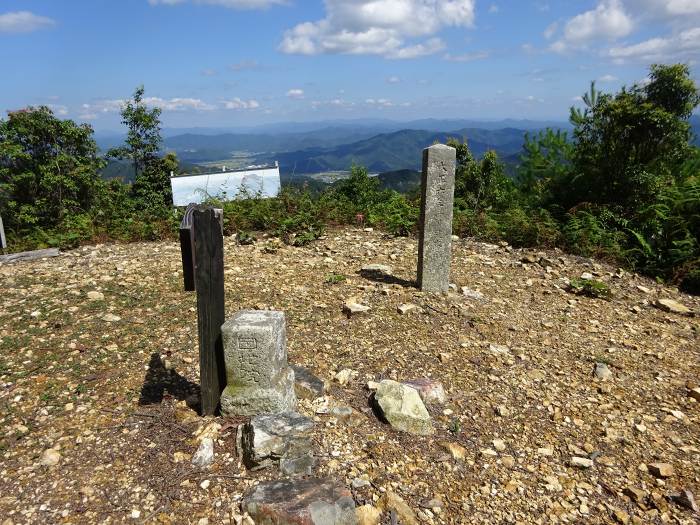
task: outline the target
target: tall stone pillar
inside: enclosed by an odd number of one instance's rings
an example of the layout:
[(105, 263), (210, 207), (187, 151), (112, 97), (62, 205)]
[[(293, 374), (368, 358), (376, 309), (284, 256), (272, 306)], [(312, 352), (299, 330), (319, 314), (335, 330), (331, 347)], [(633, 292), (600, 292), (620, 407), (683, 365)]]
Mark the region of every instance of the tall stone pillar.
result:
[(451, 259), (451, 241), (456, 160), (456, 149), (442, 144), (437, 144), (423, 150), (423, 158), (418, 267), (418, 286), (424, 292), (444, 292), (448, 290)]

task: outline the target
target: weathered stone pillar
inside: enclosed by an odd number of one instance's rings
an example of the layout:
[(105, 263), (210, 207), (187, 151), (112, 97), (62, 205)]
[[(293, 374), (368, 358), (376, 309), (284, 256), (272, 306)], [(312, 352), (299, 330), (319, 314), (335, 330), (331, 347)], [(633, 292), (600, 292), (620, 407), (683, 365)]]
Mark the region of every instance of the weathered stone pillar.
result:
[(456, 157), (456, 149), (439, 143), (423, 150), (423, 158), (418, 267), (418, 286), (424, 292), (443, 292), (448, 290), (451, 259), (451, 244), (453, 209)]
[(243, 310), (237, 313), (221, 327), (226, 371), (227, 385), (221, 396), (221, 412), (227, 416), (251, 416), (260, 414), (293, 411), (297, 402), (294, 390), (294, 372), (287, 364), (286, 337), (286, 325), (284, 312)]

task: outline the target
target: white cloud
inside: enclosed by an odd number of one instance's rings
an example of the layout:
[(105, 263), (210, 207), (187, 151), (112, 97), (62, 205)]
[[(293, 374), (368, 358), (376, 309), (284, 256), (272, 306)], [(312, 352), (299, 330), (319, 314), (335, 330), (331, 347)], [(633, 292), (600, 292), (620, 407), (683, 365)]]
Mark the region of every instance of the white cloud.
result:
[(213, 105), (206, 103), (200, 99), (194, 98), (179, 98), (163, 99), (159, 97), (144, 97), (144, 103), (149, 106), (158, 107), (165, 111), (179, 111), (192, 110), (207, 111), (215, 109)]
[(700, 15), (700, 2), (697, 0), (626, 0), (629, 9), (639, 13), (641, 16), (648, 15), (654, 17), (660, 17), (673, 18)]
[[(268, 8), (274, 5), (282, 5), (287, 4), (287, 0), (192, 0), (197, 4), (215, 5), (233, 9), (246, 10), (263, 9)], [(189, 0), (148, 0), (149, 5), (174, 5), (186, 3)]]
[(311, 104), (312, 109), (316, 110), (321, 107), (330, 107), (348, 109), (353, 108), (356, 104), (353, 102), (347, 101), (341, 98), (335, 98), (335, 99), (319, 101), (312, 101)]
[(390, 84), (397, 84), (401, 82), (401, 79), (397, 76), (394, 75), (387, 77), (386, 82)]
[(47, 107), (52, 110), (55, 115), (62, 116), (66, 116), (68, 113), (68, 109), (65, 105), (55, 104), (46, 104)]
[(619, 80), (616, 76), (610, 74), (606, 74), (597, 79), (599, 83), (604, 83), (615, 82)]
[(300, 99), (304, 97), (304, 90), (300, 89), (290, 89), (286, 94), (287, 97), (295, 99)]
[(393, 107), (394, 103), (391, 100), (383, 98), (376, 99), (372, 98), (369, 98), (364, 101), (367, 105), (380, 108), (384, 108)]
[(237, 72), (251, 70), (256, 70), (261, 68), (261, 65), (257, 61), (253, 60), (246, 60), (230, 65), (229, 68), (232, 71)]
[(260, 107), (260, 105), (258, 101), (254, 99), (247, 100), (243, 100), (236, 96), (234, 99), (222, 101), (222, 103), (225, 109), (234, 110), (249, 110), (256, 109)]
[(82, 105), (82, 112), (85, 114), (92, 114), (103, 113), (120, 112), (126, 103), (126, 100), (118, 99), (112, 100), (101, 100), (91, 104), (87, 103)]
[(499, 8), (498, 5), (494, 4), (491, 4), (488, 10), (489, 13), (494, 14), (498, 13), (499, 12)]
[(410, 44), (407, 39), (425, 38), (434, 35), (447, 26), (470, 27), (474, 24), (474, 0), (325, 0), (326, 17), (319, 21), (302, 23), (286, 31), (279, 48), (283, 53), (312, 55), (317, 54), (365, 54), (380, 55), (389, 58), (411, 58), (435, 53), (445, 47), (443, 41), (436, 37)]
[(543, 34), (546, 39), (548, 40), (552, 38), (556, 33), (559, 27), (559, 26), (558, 22), (554, 22), (548, 26), (545, 30)]
[(95, 120), (99, 117), (97, 113), (84, 112), (79, 114), (78, 117), (81, 120)]
[[(164, 111), (185, 111), (189, 110), (204, 111), (214, 110), (215, 106), (196, 98), (183, 98), (177, 97), (168, 99), (164, 99), (160, 97), (146, 97), (142, 100), (147, 106), (160, 108)], [(109, 113), (120, 112), (128, 101), (121, 99), (116, 99), (110, 100), (106, 99), (90, 103), (83, 104), (81, 109), (83, 114), (87, 114), (94, 115), (102, 113)]]
[(467, 62), (485, 59), (489, 57), (489, 53), (485, 51), (480, 51), (478, 52), (461, 54), (459, 55), (453, 55), (448, 53), (443, 56), (444, 60), (455, 62)]
[(646, 62), (669, 60), (680, 60), (696, 58), (700, 58), (700, 27), (694, 27), (668, 37), (656, 37), (635, 44), (612, 47), (608, 53), (609, 57), (620, 63), (630, 60)]
[(209, 77), (217, 75), (217, 71), (213, 69), (204, 69), (200, 72), (203, 76), (207, 76)]
[[(563, 29), (563, 35), (549, 47), (552, 51), (560, 53), (583, 48), (590, 44), (602, 39), (612, 41), (629, 35), (635, 26), (631, 17), (625, 10), (620, 0), (601, 0), (599, 4), (593, 9), (580, 14), (567, 21)], [(551, 32), (550, 39), (555, 33)]]
[(15, 12), (8, 12), (0, 15), (0, 33), (24, 33), (31, 32), (54, 25), (56, 21), (47, 17), (37, 15), (28, 11), (17, 11)]

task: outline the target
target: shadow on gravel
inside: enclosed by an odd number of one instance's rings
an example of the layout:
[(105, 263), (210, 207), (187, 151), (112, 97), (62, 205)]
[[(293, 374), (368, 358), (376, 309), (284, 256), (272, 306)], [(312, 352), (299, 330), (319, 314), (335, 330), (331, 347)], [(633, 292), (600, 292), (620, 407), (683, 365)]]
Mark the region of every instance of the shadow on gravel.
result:
[(139, 405), (145, 405), (160, 404), (166, 396), (175, 398), (180, 401), (185, 400), (189, 407), (199, 410), (199, 403), (200, 389), (199, 385), (190, 381), (173, 370), (167, 370), (158, 353), (153, 353), (150, 358), (148, 370), (146, 374), (139, 401)]
[(386, 284), (397, 284), (406, 288), (417, 288), (417, 282), (413, 280), (407, 280), (391, 275), (390, 275), (377, 271), (360, 270), (359, 275), (364, 278), (376, 282)]

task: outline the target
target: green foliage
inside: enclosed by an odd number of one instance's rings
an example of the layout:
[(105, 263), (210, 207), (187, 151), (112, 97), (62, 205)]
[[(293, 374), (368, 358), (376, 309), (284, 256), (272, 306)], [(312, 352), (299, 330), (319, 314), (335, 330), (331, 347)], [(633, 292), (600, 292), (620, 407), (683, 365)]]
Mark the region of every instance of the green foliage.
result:
[(369, 224), (377, 225), (394, 235), (399, 236), (406, 236), (415, 232), (417, 224), (419, 220), (420, 211), (418, 202), (408, 200), (407, 198), (400, 194), (395, 192), (389, 192), (386, 199), (372, 206), (369, 216)]
[(347, 277), (343, 274), (339, 274), (331, 273), (332, 274), (328, 274), (325, 280), (326, 284), (337, 284), (346, 281)]
[(513, 182), (505, 174), (504, 166), (500, 161), (495, 151), (488, 151), (481, 160), (475, 160), (466, 142), (461, 142), (455, 139), (451, 139), (446, 143), (457, 150), (457, 163), (455, 177), (455, 200), (458, 208), (465, 208), (472, 209), (478, 212), (488, 209), (500, 210), (508, 206), (514, 197), (515, 189)]
[(574, 293), (594, 298), (609, 299), (612, 297), (612, 293), (609, 287), (604, 283), (600, 281), (592, 279), (585, 279), (575, 278), (570, 281), (569, 289)]
[(7, 120), (0, 120), (0, 212), (10, 236), (23, 236), (36, 229), (50, 229), (59, 227), (74, 214), (82, 214), (92, 207), (101, 181), (98, 174), (104, 163), (97, 157), (97, 147), (92, 137), (92, 128), (86, 124), (78, 125), (70, 120), (61, 120), (55, 117), (49, 108), (42, 106), (9, 113)]
[(121, 112), (122, 122), (128, 129), (125, 145), (110, 150), (106, 156), (117, 159), (129, 159), (133, 164), (134, 180), (132, 187), (133, 196), (148, 213), (159, 216), (173, 202), (169, 179), (170, 173), (178, 170), (178, 162), (175, 153), (170, 153), (162, 158), (158, 156), (162, 141), (160, 130), (160, 108), (148, 108), (144, 99), (144, 86), (139, 86), (135, 91), (132, 98), (124, 106)]
[(543, 204), (551, 202), (551, 185), (556, 181), (561, 180), (567, 176), (571, 167), (571, 160), (574, 150), (573, 146), (568, 140), (567, 133), (559, 130), (555, 131), (548, 129), (533, 136), (526, 134), (521, 159), (517, 173), (517, 181), (522, 192), (530, 200), (536, 203)]
[(251, 245), (255, 243), (256, 237), (251, 233), (247, 231), (239, 231), (237, 234), (237, 240), (238, 244), (243, 245)]
[(625, 215), (630, 216), (639, 205), (652, 203), (665, 186), (672, 181), (689, 155), (691, 132), (687, 117), (700, 100), (697, 89), (691, 78), (688, 67), (684, 65), (663, 66), (655, 65), (651, 67), (649, 83), (625, 88), (615, 95), (598, 93), (592, 85), (590, 96), (583, 98), (586, 105), (584, 111), (572, 109), (571, 120), (575, 127), (572, 169), (569, 176), (561, 177), (555, 189), (557, 198), (566, 208), (584, 202), (602, 205), (620, 206)]

